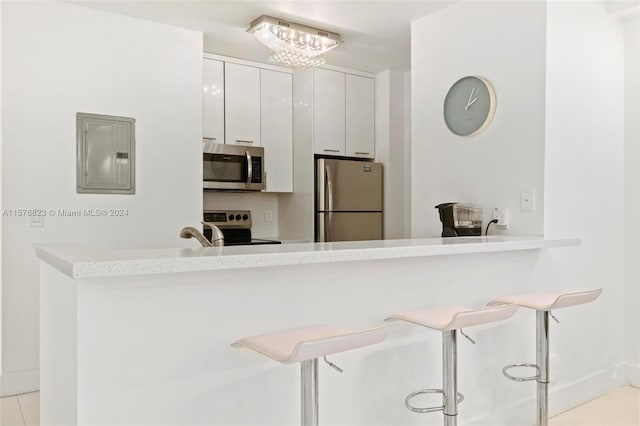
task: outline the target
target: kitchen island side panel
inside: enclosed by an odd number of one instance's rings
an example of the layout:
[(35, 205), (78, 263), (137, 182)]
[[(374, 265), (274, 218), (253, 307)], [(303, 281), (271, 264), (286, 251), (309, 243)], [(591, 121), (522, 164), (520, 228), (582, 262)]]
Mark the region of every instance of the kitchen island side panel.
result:
[(40, 378), (40, 425), (72, 425), (77, 424), (77, 402), (78, 398), (77, 385), (77, 367), (78, 363), (77, 350), (77, 288), (79, 281), (73, 279), (41, 260), (40, 265)]
[[(208, 424), (213, 425), (286, 425), (299, 423), (300, 371), (298, 365), (282, 365), (251, 351), (235, 349), (230, 346), (236, 339), (264, 332), (316, 324), (331, 324), (354, 328), (379, 325), (392, 313), (454, 304), (481, 306), (496, 296), (548, 288), (554, 275), (566, 273), (544, 249), (512, 252), (372, 260), (86, 279), (77, 280), (78, 423), (120, 425)], [(409, 325), (391, 324), (389, 339), (381, 344), (332, 356), (330, 360), (346, 370), (342, 375), (329, 368), (320, 368), (321, 417), (324, 424), (419, 425), (424, 419), (407, 411), (401, 401), (410, 390), (440, 385), (441, 334)], [(503, 365), (535, 354), (533, 329), (530, 316), (521, 313), (512, 320), (467, 330), (480, 343), (476, 346), (460, 344), (460, 384), (469, 396), (460, 415), (464, 422), (490, 415), (492, 424), (528, 424), (531, 412), (518, 405), (529, 401), (528, 389), (503, 380), (500, 372)], [(564, 334), (576, 332), (570, 324), (579, 323), (582, 330), (600, 317), (598, 304), (584, 308), (574, 308)], [(583, 365), (566, 372), (562, 384), (572, 388), (589, 387), (581, 381), (597, 370), (597, 366)], [(575, 350), (590, 351), (594, 342), (579, 335), (565, 342), (554, 342), (559, 353)], [(43, 404), (51, 404), (59, 395), (42, 393)], [(607, 379), (604, 386), (615, 386), (614, 379)], [(567, 281), (563, 286), (570, 290), (573, 284)], [(517, 410), (506, 410), (515, 403)]]

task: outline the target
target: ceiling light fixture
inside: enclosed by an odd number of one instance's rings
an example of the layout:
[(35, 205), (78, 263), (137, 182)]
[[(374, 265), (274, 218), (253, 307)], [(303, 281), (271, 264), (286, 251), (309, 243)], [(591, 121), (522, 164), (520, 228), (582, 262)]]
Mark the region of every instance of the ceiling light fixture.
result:
[(253, 33), (258, 40), (274, 52), (268, 61), (301, 68), (323, 64), (325, 60), (321, 55), (338, 46), (341, 36), (338, 34), (314, 28), (280, 19), (262, 15), (251, 23), (247, 32)]

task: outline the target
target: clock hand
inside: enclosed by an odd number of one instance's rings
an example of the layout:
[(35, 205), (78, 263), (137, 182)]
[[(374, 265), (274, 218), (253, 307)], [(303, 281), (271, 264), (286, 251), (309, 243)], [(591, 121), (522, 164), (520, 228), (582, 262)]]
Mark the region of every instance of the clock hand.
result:
[(476, 102), (478, 98), (476, 96), (469, 104), (468, 102), (467, 108), (471, 106), (472, 104)]
[(473, 87), (469, 97), (468, 101), (465, 107), (465, 110), (467, 110), (470, 105), (478, 98), (476, 97), (472, 103), (472, 100), (471, 100), (474, 95), (476, 89), (474, 88)]

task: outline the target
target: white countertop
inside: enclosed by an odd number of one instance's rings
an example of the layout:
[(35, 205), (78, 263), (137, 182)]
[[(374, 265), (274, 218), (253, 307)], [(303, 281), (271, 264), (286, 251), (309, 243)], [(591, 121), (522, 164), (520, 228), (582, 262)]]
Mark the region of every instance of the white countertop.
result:
[(540, 236), (490, 236), (483, 237), (432, 238), (343, 242), (221, 247), (118, 250), (66, 244), (48, 244), (36, 245), (36, 252), (40, 259), (73, 278), (93, 278), (233, 269), (273, 266), (402, 258), (539, 249), (580, 245), (580, 238), (547, 238)]

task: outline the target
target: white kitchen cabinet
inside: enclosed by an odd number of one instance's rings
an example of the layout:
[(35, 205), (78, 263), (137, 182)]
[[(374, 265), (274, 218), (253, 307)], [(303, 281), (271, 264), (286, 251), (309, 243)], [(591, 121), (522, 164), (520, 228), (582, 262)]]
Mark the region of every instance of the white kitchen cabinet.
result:
[(292, 74), (264, 69), (260, 69), (260, 96), (261, 124), (261, 142), (265, 152), (266, 192), (293, 192), (293, 137), (292, 84)]
[(346, 156), (369, 158), (374, 158), (375, 126), (374, 120), (375, 114), (375, 79), (350, 74), (346, 74), (345, 89), (346, 121), (345, 119), (346, 133)]
[(313, 144), (315, 153), (327, 155), (345, 155), (345, 73), (326, 69), (315, 68), (313, 76), (313, 104), (314, 108), (313, 119)]
[(260, 129), (260, 69), (256, 67), (225, 62), (225, 143), (249, 146), (261, 146)]
[(224, 143), (224, 62), (211, 59), (204, 59), (203, 64), (203, 139), (210, 142)]

